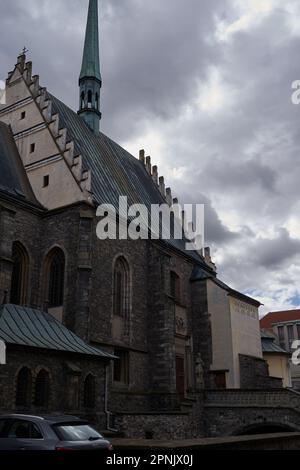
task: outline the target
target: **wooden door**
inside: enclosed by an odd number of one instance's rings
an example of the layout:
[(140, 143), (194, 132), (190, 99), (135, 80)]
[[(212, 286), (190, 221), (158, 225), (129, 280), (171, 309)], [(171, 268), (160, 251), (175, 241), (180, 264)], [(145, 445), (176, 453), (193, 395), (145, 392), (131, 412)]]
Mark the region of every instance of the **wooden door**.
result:
[(216, 372), (215, 375), (215, 384), (217, 389), (226, 389), (226, 377), (225, 372)]

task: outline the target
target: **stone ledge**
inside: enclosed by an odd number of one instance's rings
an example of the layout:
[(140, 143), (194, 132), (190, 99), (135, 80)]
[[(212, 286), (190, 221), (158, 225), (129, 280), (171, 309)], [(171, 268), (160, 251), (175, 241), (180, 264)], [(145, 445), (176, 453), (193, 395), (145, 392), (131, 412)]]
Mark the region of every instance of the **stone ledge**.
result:
[(285, 441), (287, 449), (289, 446), (288, 441), (292, 445), (293, 441), (299, 449), (300, 443), (300, 433), (275, 433), (273, 434), (264, 434), (252, 436), (236, 436), (216, 438), (206, 438), (182, 440), (155, 440), (115, 438), (111, 440), (115, 450), (130, 449), (146, 449), (186, 449), (197, 450), (224, 449), (234, 446), (238, 448), (240, 444), (243, 448), (249, 444), (249, 447), (253, 447), (261, 445), (274, 445), (274, 448), (284, 446), (283, 441)]

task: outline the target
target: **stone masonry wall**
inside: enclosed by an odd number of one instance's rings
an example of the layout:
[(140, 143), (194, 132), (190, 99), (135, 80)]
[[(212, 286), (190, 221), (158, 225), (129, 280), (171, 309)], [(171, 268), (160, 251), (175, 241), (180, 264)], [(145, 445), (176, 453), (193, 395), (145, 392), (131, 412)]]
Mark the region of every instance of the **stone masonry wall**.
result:
[[(0, 412), (10, 413), (15, 412), (46, 413), (50, 413), (54, 412), (62, 414), (66, 413), (88, 418), (101, 429), (106, 429), (106, 418), (104, 410), (105, 378), (105, 362), (101, 360), (81, 355), (34, 349), (26, 347), (14, 347), (8, 345), (7, 354), (7, 364), (0, 367)], [(16, 395), (16, 378), (19, 370), (24, 366), (30, 369), (33, 377), (31, 406), (25, 409), (17, 408), (15, 403)], [(50, 375), (50, 391), (49, 406), (46, 410), (37, 408), (34, 404), (34, 392), (35, 378), (39, 370), (46, 369)], [(83, 403), (83, 386), (85, 377), (89, 373), (93, 374), (96, 378), (96, 405), (94, 410), (85, 409)], [(68, 375), (73, 368), (79, 375), (79, 408), (71, 409), (67, 406), (68, 392)]]
[(239, 355), (240, 373), (240, 384), (242, 389), (261, 389), (278, 388), (282, 387), (282, 379), (271, 377), (269, 375), (268, 365), (266, 361), (262, 359), (250, 356), (244, 355)]

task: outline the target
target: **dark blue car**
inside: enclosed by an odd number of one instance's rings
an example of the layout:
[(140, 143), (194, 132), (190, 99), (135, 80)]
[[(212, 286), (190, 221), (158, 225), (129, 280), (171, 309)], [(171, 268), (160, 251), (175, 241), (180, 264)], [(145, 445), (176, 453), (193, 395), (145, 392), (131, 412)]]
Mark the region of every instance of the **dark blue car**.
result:
[(11, 415), (0, 416), (0, 451), (40, 451), (44, 450), (69, 451), (75, 450), (100, 451), (108, 451), (113, 450), (110, 442), (104, 439), (88, 422), (72, 416), (42, 416), (22, 415), (17, 414)]

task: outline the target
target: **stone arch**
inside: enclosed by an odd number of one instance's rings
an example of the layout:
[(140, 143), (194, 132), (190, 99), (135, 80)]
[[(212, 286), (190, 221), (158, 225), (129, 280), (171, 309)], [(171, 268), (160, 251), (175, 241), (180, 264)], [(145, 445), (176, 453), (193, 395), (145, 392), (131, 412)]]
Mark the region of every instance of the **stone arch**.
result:
[(95, 408), (96, 402), (96, 377), (93, 373), (88, 373), (85, 378), (84, 380), (83, 387), (83, 407), (91, 409)]
[(19, 369), (16, 374), (15, 381), (15, 404), (17, 409), (29, 409), (31, 405), (32, 393), (32, 374), (31, 370), (28, 366), (22, 365)]
[(80, 95), (80, 109), (84, 109), (85, 105), (85, 94), (83, 90)]
[(171, 296), (174, 300), (179, 302), (181, 298), (181, 278), (178, 273), (174, 270), (170, 270), (170, 294)]
[(116, 257), (113, 263), (113, 284), (112, 282), (113, 290), (113, 315), (119, 316), (125, 319), (125, 320), (129, 320), (131, 308), (131, 272), (130, 265), (126, 257), (123, 254)]
[(34, 404), (37, 408), (48, 409), (50, 401), (51, 383), (51, 374), (46, 368), (40, 367), (35, 377), (34, 386)]
[(65, 252), (60, 246), (54, 245), (48, 252), (45, 258), (44, 263), (44, 274), (43, 278), (44, 288), (44, 302), (49, 308), (56, 307), (61, 307), (64, 303), (65, 289), (66, 267), (66, 257)]
[(92, 90), (88, 90), (87, 101), (88, 108), (92, 108), (93, 106), (93, 95)]
[(23, 305), (27, 304), (28, 296), (29, 275), (30, 265), (30, 260), (29, 256), (28, 251), (24, 245), (18, 241), (14, 241), (12, 248), (12, 256), (13, 266), (11, 280), (10, 303), (18, 305)]
[(288, 423), (283, 423), (275, 421), (262, 421), (260, 422), (252, 423), (241, 427), (236, 430), (232, 433), (233, 436), (252, 435), (260, 434), (277, 433), (294, 432), (300, 430), (292, 424)]

